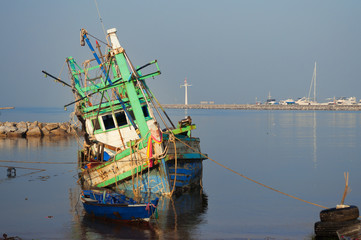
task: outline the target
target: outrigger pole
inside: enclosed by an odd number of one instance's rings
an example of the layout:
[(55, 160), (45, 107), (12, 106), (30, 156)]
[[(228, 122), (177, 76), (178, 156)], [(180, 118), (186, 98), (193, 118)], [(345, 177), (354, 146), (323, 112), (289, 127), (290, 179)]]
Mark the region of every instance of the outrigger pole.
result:
[(72, 88), (72, 86), (58, 78), (50, 74), (43, 70), (42, 71), (46, 76), (50, 76), (51, 77), (57, 81), (71, 88)]
[[(100, 91), (105, 90), (107, 89), (109, 85), (104, 86), (106, 87), (100, 88), (95, 92), (81, 98), (68, 104), (64, 105), (64, 107), (67, 107), (93, 95), (100, 92)], [(71, 88), (73, 88), (72, 86), (58, 78), (54, 76), (43, 70), (42, 71), (45, 75), (50, 77), (59, 82)], [(146, 64), (136, 69), (136, 71), (138, 71), (154, 63), (156, 61), (152, 61), (152, 62)], [(112, 83), (113, 85), (118, 82), (122, 80), (122, 78), (119, 79)], [(142, 76), (140, 77), (145, 77), (149, 75), (152, 75), (153, 73), (150, 74)], [(152, 93), (151, 95), (154, 97), (154, 96)], [(169, 117), (168, 118), (169, 120)]]

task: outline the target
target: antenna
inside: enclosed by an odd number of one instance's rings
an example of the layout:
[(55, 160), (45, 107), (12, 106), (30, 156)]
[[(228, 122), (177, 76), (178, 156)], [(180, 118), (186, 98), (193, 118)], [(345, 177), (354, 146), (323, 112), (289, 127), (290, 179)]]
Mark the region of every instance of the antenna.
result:
[(104, 35), (107, 36), (103, 22), (101, 17), (97, 2), (98, 1), (94, 0), (97, 10), (98, 14), (102, 27)]
[(187, 78), (185, 78), (184, 83), (185, 84), (180, 86), (183, 87), (185, 87), (185, 105), (188, 105), (188, 92), (187, 94), (188, 91), (187, 90), (189, 86), (191, 86), (193, 85), (189, 85), (187, 82)]

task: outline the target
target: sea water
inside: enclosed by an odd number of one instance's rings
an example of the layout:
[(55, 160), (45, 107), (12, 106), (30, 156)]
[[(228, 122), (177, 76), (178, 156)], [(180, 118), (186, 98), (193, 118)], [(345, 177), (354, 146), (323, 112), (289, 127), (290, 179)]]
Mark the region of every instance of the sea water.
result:
[[(360, 178), (361, 144), (361, 112), (311, 111), (197, 110), (187, 110), (197, 128), (192, 134), (201, 138), (201, 150), (212, 159), (203, 161), (203, 191), (194, 192), (161, 202), (158, 207), (158, 219), (152, 221), (151, 226), (128, 225), (94, 220), (85, 214), (79, 200), (80, 189), (77, 180), (76, 160), (80, 142), (77, 137), (28, 139), (23, 138), (7, 139), (0, 139), (0, 181), (1, 203), (0, 233), (6, 233), (10, 236), (18, 236), (23, 239), (311, 239), (314, 232), (314, 223), (319, 221), (319, 212), (324, 209), (312, 203), (332, 208), (341, 201), (345, 185), (344, 173), (349, 172), (349, 185), (351, 189), (345, 200), (346, 204), (361, 206)], [(0, 121), (21, 121), (62, 122), (71, 119), (69, 110), (39, 109), (18, 109), (1, 111)], [(184, 110), (167, 110), (175, 124), (186, 115)], [(7, 167), (16, 167), (16, 176), (7, 176)], [(280, 193), (286, 193), (307, 201), (307, 203)], [(258, 185), (259, 182), (273, 189)]]

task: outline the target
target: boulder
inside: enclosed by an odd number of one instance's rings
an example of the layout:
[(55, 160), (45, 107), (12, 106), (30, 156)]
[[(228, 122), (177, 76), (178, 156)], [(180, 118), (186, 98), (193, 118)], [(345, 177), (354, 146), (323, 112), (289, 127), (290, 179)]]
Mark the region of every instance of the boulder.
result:
[(6, 127), (5, 131), (7, 131), (7, 136), (10, 137), (24, 137), (26, 132), (28, 131), (27, 127), (25, 123), (21, 123), (17, 125), (17, 124), (14, 123), (12, 127), (10, 123), (8, 127)]
[(26, 136), (42, 136), (43, 134), (41, 130), (38, 126), (34, 126), (36, 127), (31, 128), (27, 131)]
[(44, 136), (46, 136), (50, 135), (50, 132), (46, 127), (42, 127), (44, 128), (41, 128), (41, 130)]
[(18, 129), (24, 128), (28, 129), (27, 123), (22, 121), (22, 122), (17, 123), (16, 126)]
[(0, 134), (5, 134), (6, 136), (7, 131), (7, 127), (3, 126), (0, 126)]
[(7, 137), (24, 137), (25, 135), (25, 133), (17, 131), (13, 131), (15, 132), (9, 132), (7, 133)]
[(0, 126), (0, 137), (2, 137), (2, 138), (7, 136), (7, 131), (5, 126)]
[(46, 124), (44, 128), (45, 128), (49, 131), (51, 131), (55, 129), (59, 128), (59, 124), (57, 123), (50, 123)]
[(65, 122), (61, 124), (60, 123), (59, 127), (64, 130), (67, 131), (68, 131), (68, 130), (70, 126), (71, 125), (67, 122)]
[(34, 122), (28, 124), (28, 128), (30, 129), (36, 127), (38, 127), (39, 123), (38, 121), (34, 121)]
[(13, 122), (6, 122), (5, 121), (4, 126), (9, 127), (13, 127), (17, 125)]
[(61, 136), (63, 136), (68, 135), (66, 131), (66, 130), (60, 128), (56, 128), (58, 129), (55, 129), (51, 131), (50, 130), (50, 135)]
[(6, 128), (8, 133), (11, 132), (15, 132), (19, 129), (15, 126), (10, 126)]
[(28, 131), (28, 128), (26, 127), (18, 127), (17, 131), (14, 132), (21, 134), (19, 135), (25, 136), (27, 131)]

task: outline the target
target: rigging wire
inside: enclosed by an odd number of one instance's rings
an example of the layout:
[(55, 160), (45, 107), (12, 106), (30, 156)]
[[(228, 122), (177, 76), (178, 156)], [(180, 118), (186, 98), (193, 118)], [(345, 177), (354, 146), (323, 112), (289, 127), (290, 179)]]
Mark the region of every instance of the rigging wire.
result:
[(112, 46), (107, 43), (92, 35), (88, 33), (86, 34), (89, 35), (91, 37), (104, 44), (108, 47), (111, 48), (111, 47)]
[(64, 67), (66, 63), (66, 61), (64, 61), (63, 65), (60, 72), (58, 76), (59, 79), (61, 79), (61, 75), (64, 69)]
[(175, 138), (175, 139), (187, 146), (194, 151), (205, 157), (218, 165), (240, 176), (252, 182), (269, 189), (276, 192), (303, 202), (316, 206), (326, 209), (327, 209), (327, 207), (314, 203), (308, 201), (292, 195), (286, 193), (269, 186), (250, 178), (234, 170), (229, 168), (213, 159), (206, 155), (200, 152), (196, 149), (192, 147), (180, 139), (176, 137)]
[(101, 16), (98, 6), (97, 2), (98, 1), (94, 0), (97, 10), (100, 22), (101, 22), (102, 28), (105, 36), (106, 36), (106, 32), (105, 29)]

